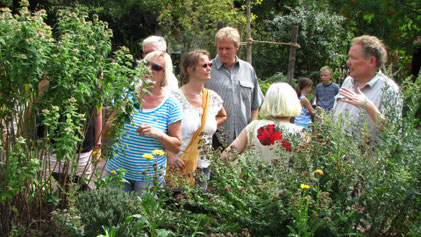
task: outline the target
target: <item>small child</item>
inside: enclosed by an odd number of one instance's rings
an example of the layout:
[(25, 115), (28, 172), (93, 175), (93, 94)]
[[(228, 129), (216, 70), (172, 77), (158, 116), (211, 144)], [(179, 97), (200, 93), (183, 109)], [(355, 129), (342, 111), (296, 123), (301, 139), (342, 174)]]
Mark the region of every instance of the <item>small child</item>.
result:
[(333, 74), (333, 70), (330, 66), (325, 66), (320, 69), (320, 77), (322, 82), (317, 85), (316, 88), (315, 93), (317, 108), (321, 108), (327, 111), (328, 113), (333, 108), (334, 102), (334, 98), (339, 91), (339, 85), (331, 81)]
[(308, 78), (302, 78), (298, 81), (298, 85), (296, 89), (297, 95), (300, 101), (300, 103), (302, 107), (302, 111), (300, 115), (296, 117), (294, 122), (295, 124), (303, 127), (309, 130), (309, 125), (311, 125), (312, 124), (311, 115), (315, 113), (315, 109), (312, 106), (309, 100), (306, 96), (306, 94), (310, 93), (312, 88), (313, 84), (312, 80)]

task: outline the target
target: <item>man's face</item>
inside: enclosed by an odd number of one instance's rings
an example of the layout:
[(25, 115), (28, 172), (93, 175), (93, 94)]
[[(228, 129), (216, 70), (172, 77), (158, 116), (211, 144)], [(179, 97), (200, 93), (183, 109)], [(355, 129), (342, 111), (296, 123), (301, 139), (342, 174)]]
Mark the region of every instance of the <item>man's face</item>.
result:
[(231, 39), (221, 39), (216, 42), (217, 47), (217, 53), (222, 63), (229, 64), (231, 64), (235, 62), (236, 52), (237, 52), (239, 48), (235, 46), (234, 41)]
[(347, 60), (347, 64), (349, 68), (349, 73), (351, 77), (358, 81), (364, 79), (370, 75), (370, 58), (366, 59), (363, 55), (362, 50), (362, 46), (357, 44), (352, 46), (351, 47), (348, 54), (349, 55), (349, 59)]
[(143, 46), (143, 57), (144, 57), (148, 54), (152, 52), (157, 50), (157, 44), (155, 43), (150, 43)]

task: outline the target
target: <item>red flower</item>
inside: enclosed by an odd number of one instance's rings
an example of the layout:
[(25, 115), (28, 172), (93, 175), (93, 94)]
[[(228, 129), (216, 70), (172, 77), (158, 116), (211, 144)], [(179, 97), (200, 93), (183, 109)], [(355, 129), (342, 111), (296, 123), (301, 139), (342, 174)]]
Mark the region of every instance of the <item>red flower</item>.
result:
[(292, 144), (286, 140), (284, 140), (286, 139), (282, 140), (282, 146), (286, 151), (291, 152), (292, 152)]
[(257, 132), (257, 137), (262, 144), (265, 145), (273, 145), (275, 141), (280, 140), (282, 140), (283, 136), (281, 132), (279, 131), (275, 131), (275, 128), (274, 124), (270, 124), (259, 128)]
[(284, 149), (289, 152), (293, 151), (292, 150), (292, 144), (288, 141), (282, 138), (284, 137), (277, 127), (276, 129), (274, 124), (270, 124), (260, 127), (257, 132), (257, 137), (261, 144), (264, 145), (274, 145), (275, 141), (281, 140), (281, 144)]

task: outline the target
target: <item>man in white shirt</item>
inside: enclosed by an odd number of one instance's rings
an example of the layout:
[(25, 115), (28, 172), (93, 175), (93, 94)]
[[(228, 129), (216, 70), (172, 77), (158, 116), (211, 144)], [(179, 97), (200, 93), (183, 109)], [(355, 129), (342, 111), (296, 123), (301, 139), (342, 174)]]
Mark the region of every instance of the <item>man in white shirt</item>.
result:
[(362, 124), (367, 124), (368, 136), (371, 141), (375, 141), (378, 128), (382, 128), (382, 124), (386, 119), (385, 115), (394, 112), (394, 118), (400, 120), (402, 111), (402, 105), (399, 94), (399, 88), (395, 82), (382, 73), (381, 69), (387, 61), (387, 53), (384, 45), (381, 40), (374, 36), (363, 35), (352, 40), (351, 47), (348, 54), (350, 58), (346, 61), (349, 68), (349, 75), (345, 80), (339, 92), (335, 97), (335, 103), (333, 109), (334, 113), (334, 117), (336, 121), (347, 113), (349, 113), (349, 117), (343, 119), (348, 123), (353, 123), (350, 127), (355, 131), (361, 132), (366, 127)]

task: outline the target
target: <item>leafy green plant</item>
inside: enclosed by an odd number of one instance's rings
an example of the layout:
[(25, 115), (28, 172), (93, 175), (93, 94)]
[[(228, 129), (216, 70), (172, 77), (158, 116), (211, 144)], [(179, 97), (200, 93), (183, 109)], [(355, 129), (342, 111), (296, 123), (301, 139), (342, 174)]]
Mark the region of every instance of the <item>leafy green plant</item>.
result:
[(55, 215), (55, 219), (59, 225), (59, 230), (65, 231), (73, 235), (96, 236), (104, 232), (102, 226), (108, 226), (109, 230), (116, 229), (115, 232), (117, 236), (136, 236), (136, 233), (133, 221), (126, 221), (126, 218), (136, 213), (142, 213), (141, 203), (136, 194), (125, 192), (118, 189), (104, 188), (96, 190), (82, 192), (74, 204), (74, 208), (68, 212), (63, 212)]
[[(107, 24), (94, 15), (91, 22), (86, 13), (78, 11), (57, 11), (57, 21), (53, 29), (44, 22), (46, 11), (42, 10), (32, 13), (27, 8), (28, 2), (22, 1), (23, 6), (14, 16), (8, 8), (1, 9), (0, 20), (0, 105), (1, 135), (0, 170), (0, 188), (5, 191), (0, 194), (0, 211), (3, 217), (0, 222), (1, 232), (8, 233), (13, 226), (29, 226), (28, 233), (33, 229), (46, 230), (49, 226), (39, 224), (29, 225), (32, 221), (47, 217), (54, 205), (60, 204), (65, 207), (75, 194), (76, 190), (70, 181), (74, 179), (76, 172), (75, 165), (78, 161), (82, 144), (93, 115), (92, 111), (106, 106), (112, 109), (121, 111), (118, 117), (120, 122), (128, 120), (133, 108), (133, 101), (126, 96), (149, 70), (141, 66), (134, 69), (132, 64), (133, 58), (125, 47), (111, 52), (111, 41), (112, 33)], [(56, 154), (57, 160), (66, 163), (60, 171), (68, 177), (63, 183), (58, 183), (52, 177), (50, 162), (50, 154)], [(103, 158), (110, 154), (108, 146), (104, 146)]]

